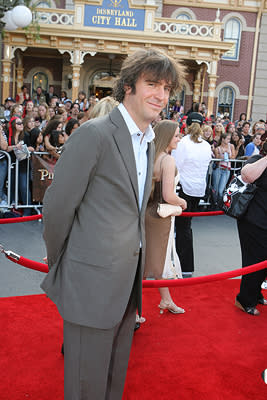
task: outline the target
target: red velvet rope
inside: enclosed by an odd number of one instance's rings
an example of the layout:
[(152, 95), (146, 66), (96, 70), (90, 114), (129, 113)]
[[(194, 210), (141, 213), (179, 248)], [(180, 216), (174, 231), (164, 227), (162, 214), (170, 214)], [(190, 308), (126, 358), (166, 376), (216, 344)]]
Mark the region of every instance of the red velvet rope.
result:
[(258, 271), (262, 269), (267, 268), (267, 260), (259, 263), (239, 269), (211, 275), (203, 276), (192, 278), (181, 279), (169, 280), (147, 280), (143, 281), (143, 287), (146, 288), (172, 287), (185, 286), (211, 282), (228, 279)]
[[(4, 218), (0, 219), (0, 224), (17, 223), (25, 222), (42, 219), (42, 214), (38, 214), (36, 215), (23, 217), (13, 218)], [(207, 216), (222, 215), (225, 213), (222, 211), (212, 211), (208, 212), (183, 212), (181, 215), (181, 216), (186, 217), (194, 217)]]
[(14, 218), (1, 218), (0, 220), (0, 224), (17, 223), (26, 222), (35, 220), (39, 220), (42, 219), (42, 214), (36, 214), (38, 215), (29, 216)]
[[(264, 261), (244, 268), (211, 275), (192, 278), (183, 279), (167, 280), (143, 280), (143, 287), (147, 288), (172, 287), (185, 286), (203, 283), (205, 283), (232, 278), (254, 272), (262, 269), (267, 268), (267, 261)], [(46, 264), (37, 262), (20, 256), (18, 260), (6, 254), (6, 257), (10, 260), (22, 266), (35, 270), (46, 273), (48, 272), (48, 267)]]
[(18, 260), (6, 254), (6, 257), (11, 261), (27, 268), (31, 269), (45, 273), (48, 273), (48, 268), (47, 264), (42, 263), (31, 260), (20, 256)]
[(211, 211), (207, 212), (182, 212), (181, 217), (192, 217), (209, 216), (222, 215), (225, 213), (222, 211)]

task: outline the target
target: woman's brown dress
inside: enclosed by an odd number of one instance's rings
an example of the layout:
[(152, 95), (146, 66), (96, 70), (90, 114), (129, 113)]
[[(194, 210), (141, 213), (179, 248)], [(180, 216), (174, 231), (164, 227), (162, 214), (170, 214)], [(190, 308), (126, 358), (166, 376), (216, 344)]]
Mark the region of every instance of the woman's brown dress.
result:
[(145, 220), (146, 234), (146, 245), (145, 268), (144, 276), (147, 278), (149, 277), (153, 277), (157, 279), (161, 279), (164, 267), (166, 256), (169, 237), (171, 226), (171, 216), (166, 218), (161, 218), (157, 213), (158, 202), (161, 202), (161, 195), (160, 191), (161, 187), (160, 182), (156, 182), (155, 186), (153, 199), (149, 200), (146, 212)]

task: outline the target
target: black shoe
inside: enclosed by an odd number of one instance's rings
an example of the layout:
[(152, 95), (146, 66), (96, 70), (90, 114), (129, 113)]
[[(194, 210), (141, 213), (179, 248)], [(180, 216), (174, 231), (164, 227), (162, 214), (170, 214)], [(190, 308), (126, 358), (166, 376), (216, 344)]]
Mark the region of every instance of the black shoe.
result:
[(134, 332), (135, 331), (140, 328), (140, 324), (141, 323), (137, 322), (135, 324)]
[(182, 277), (185, 278), (191, 278), (193, 276), (193, 272), (182, 272)]
[(258, 304), (265, 305), (267, 305), (267, 300), (266, 299), (262, 297), (262, 299), (261, 297), (258, 301)]

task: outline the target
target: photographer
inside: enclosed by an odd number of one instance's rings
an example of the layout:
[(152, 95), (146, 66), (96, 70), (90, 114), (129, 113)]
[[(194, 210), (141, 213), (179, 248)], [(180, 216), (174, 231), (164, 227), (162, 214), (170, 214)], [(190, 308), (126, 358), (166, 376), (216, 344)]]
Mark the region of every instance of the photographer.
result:
[[(252, 156), (241, 170), (241, 175), (243, 180), (248, 183), (255, 183), (257, 187), (255, 195), (251, 201), (245, 215), (237, 221), (240, 242), (242, 255), (242, 267), (244, 267), (267, 260), (267, 143), (266, 139), (262, 146), (261, 154)], [(260, 313), (256, 307), (258, 304), (267, 305), (267, 301), (263, 296), (261, 292), (261, 286), (266, 277), (267, 268), (242, 276), (240, 291), (236, 298), (235, 305), (243, 311), (251, 315), (259, 315)]]

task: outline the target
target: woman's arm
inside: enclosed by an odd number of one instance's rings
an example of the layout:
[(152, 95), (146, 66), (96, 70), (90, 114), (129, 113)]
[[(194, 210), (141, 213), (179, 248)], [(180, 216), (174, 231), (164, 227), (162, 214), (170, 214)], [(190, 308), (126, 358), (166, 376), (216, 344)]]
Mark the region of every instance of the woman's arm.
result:
[(165, 201), (170, 204), (175, 205), (181, 206), (183, 210), (186, 209), (187, 205), (185, 200), (176, 195), (174, 191), (175, 169), (175, 161), (173, 157), (172, 156), (168, 156), (163, 159), (162, 164), (162, 196)]
[(217, 146), (214, 150), (215, 157), (216, 159), (220, 159), (223, 157), (221, 155), (218, 147)]
[(3, 134), (0, 132), (0, 149), (4, 151), (7, 151), (8, 147), (8, 144), (4, 138)]
[(49, 135), (45, 135), (44, 138), (44, 143), (46, 151), (49, 151), (47, 152), (55, 150), (56, 152), (56, 148), (55, 147), (51, 145), (49, 138)]
[(242, 168), (241, 172), (241, 176), (244, 182), (248, 183), (252, 183), (258, 178), (259, 178), (267, 167), (267, 156), (265, 156), (256, 161), (257, 162), (247, 164)]
[(238, 147), (236, 152), (235, 148), (233, 144), (230, 144), (231, 153), (231, 157), (228, 158), (233, 159), (235, 159), (239, 149), (239, 147)]

